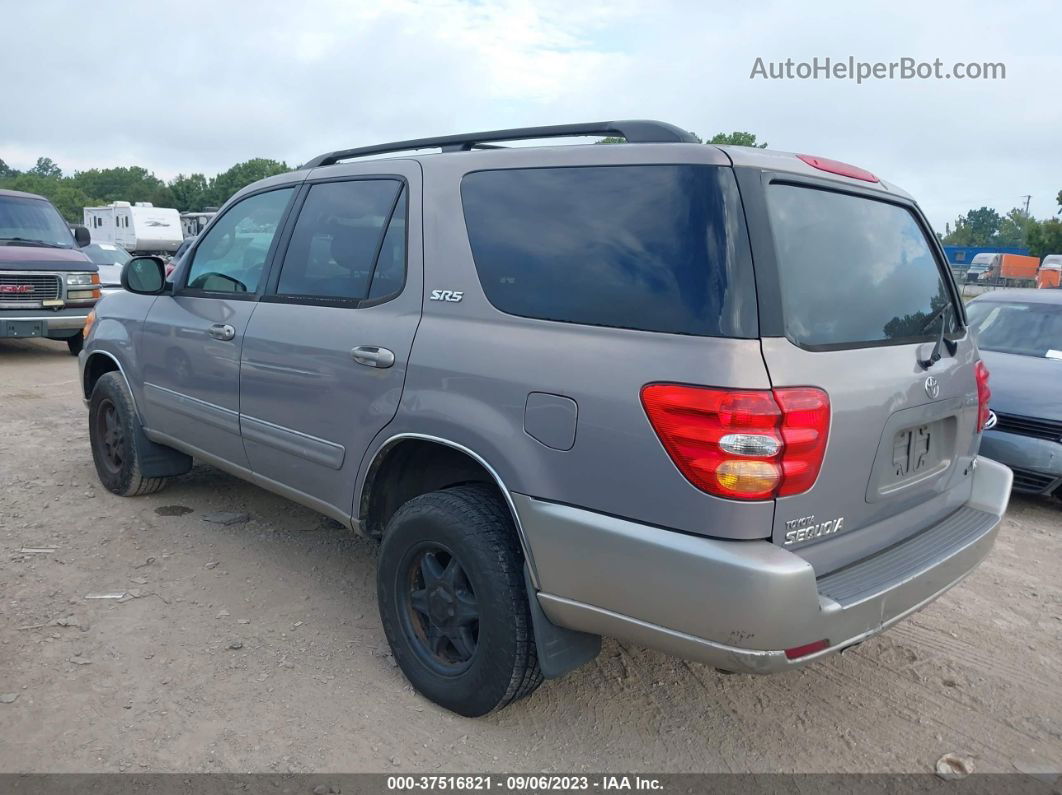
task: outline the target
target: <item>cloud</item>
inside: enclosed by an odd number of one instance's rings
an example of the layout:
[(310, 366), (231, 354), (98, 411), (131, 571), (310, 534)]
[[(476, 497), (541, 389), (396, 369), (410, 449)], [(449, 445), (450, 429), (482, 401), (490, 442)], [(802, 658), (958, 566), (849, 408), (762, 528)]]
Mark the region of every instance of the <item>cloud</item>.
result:
[[(140, 163), (166, 178), (195, 171), (211, 174), (254, 155), (301, 162), (322, 151), (380, 141), (478, 129), (623, 117), (662, 118), (706, 135), (722, 130), (750, 129), (775, 148), (826, 155), (865, 166), (914, 193), (938, 228), (968, 208), (988, 204), (1004, 211), (1031, 193), (1034, 213), (1051, 215), (1062, 180), (1062, 159), (1057, 142), (1062, 109), (1054, 100), (1062, 59), (1056, 54), (1062, 9), (1054, 2), (933, 4), (923, 2), (713, 5), (691, 2), (413, 2), (189, 2), (129, 4), (97, 0), (91, 4), (20, 3), (5, 10), (5, 28), (23, 32), (6, 38), (0, 60), (5, 80), (0, 158), (24, 168), (44, 154), (68, 170)], [(768, 81), (748, 79), (755, 57), (775, 60), (850, 56), (863, 60), (927, 59), (1003, 61), (1008, 69), (1006, 81), (887, 81), (858, 84), (821, 80)]]

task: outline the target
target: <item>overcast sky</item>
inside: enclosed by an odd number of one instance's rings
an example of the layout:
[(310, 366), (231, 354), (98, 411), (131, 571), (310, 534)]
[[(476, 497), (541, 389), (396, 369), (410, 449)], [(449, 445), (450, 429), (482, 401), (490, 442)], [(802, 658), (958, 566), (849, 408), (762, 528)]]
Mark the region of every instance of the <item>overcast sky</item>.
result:
[[(4, 43), (0, 50), (0, 157), (15, 168), (30, 168), (41, 154), (52, 158), (65, 170), (140, 164), (166, 180), (183, 171), (213, 174), (249, 157), (273, 157), (295, 165), (322, 151), (382, 141), (484, 129), (618, 118), (658, 118), (707, 136), (719, 131), (750, 130), (775, 149), (824, 155), (863, 166), (914, 193), (938, 230), (962, 211), (987, 204), (1005, 212), (1031, 194), (1033, 215), (1055, 214), (1055, 196), (1062, 187), (1062, 2), (991, 2), (775, 3), (769, 2), (504, 2), (441, 0), (381, 2), (93, 2), (6, 1), (3, 10)], [(749, 79), (756, 58), (808, 60), (812, 57), (872, 61), (921, 60), (1004, 62), (1006, 80), (890, 80), (868, 82)]]

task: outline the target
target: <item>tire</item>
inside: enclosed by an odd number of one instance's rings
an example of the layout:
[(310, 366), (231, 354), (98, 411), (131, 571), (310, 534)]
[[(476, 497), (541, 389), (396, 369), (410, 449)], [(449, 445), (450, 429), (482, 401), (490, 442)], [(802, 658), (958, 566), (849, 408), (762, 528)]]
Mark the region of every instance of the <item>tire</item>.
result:
[(93, 389), (89, 405), (89, 431), (91, 447), (96, 470), (101, 483), (111, 492), (120, 496), (140, 496), (158, 492), (166, 483), (166, 478), (150, 478), (142, 476), (136, 443), (136, 434), (141, 432), (131, 397), (121, 373), (109, 372), (100, 377)]
[(79, 355), (83, 347), (84, 341), (84, 337), (83, 332), (78, 332), (75, 336), (67, 338), (66, 341), (70, 354), (74, 356)]
[(384, 532), (377, 574), (378, 597), (382, 623), (395, 659), (411, 684), (424, 696), (451, 711), (470, 717), (485, 715), (533, 692), (542, 683), (523, 574), (523, 557), (509, 512), (493, 488), (472, 483), (422, 495), (403, 504), (389, 521)]

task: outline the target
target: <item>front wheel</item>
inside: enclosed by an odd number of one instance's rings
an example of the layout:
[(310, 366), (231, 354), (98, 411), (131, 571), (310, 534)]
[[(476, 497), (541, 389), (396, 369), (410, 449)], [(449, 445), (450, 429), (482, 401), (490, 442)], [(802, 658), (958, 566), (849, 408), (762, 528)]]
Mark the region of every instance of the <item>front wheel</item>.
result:
[(75, 335), (66, 339), (69, 351), (71, 355), (76, 356), (80, 354), (84, 344), (84, 337), (83, 332), (79, 332)]
[(379, 605), (384, 629), (398, 665), (417, 690), (436, 703), (459, 714), (476, 718), (532, 693), (542, 683), (523, 574), (523, 558), (510, 514), (493, 488), (474, 483), (421, 495), (402, 505), (387, 524), (381, 548), (377, 577)]
[(146, 477), (142, 473), (136, 442), (139, 421), (122, 375), (118, 372), (108, 372), (99, 378), (93, 389), (89, 406), (89, 436), (95, 466), (101, 483), (110, 491), (121, 496), (138, 496), (158, 492), (165, 484), (165, 479)]

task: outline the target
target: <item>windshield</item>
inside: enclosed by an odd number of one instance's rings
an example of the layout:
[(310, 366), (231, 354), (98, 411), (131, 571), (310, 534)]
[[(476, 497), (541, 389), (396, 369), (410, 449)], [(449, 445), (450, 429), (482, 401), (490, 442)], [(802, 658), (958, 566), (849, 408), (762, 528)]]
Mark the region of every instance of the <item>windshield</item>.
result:
[(985, 350), (1042, 358), (1062, 359), (1062, 305), (1013, 302), (974, 301), (968, 305), (967, 312), (971, 328), (975, 333), (979, 347)]
[(70, 230), (56, 209), (48, 202), (44, 200), (0, 195), (0, 245), (9, 241), (20, 241), (67, 248), (73, 248), (74, 243)]
[(132, 257), (123, 249), (115, 247), (105, 248), (99, 245), (92, 244), (82, 249), (92, 262), (98, 265), (107, 265), (112, 264), (123, 265)]

